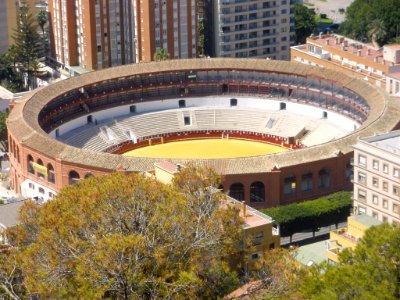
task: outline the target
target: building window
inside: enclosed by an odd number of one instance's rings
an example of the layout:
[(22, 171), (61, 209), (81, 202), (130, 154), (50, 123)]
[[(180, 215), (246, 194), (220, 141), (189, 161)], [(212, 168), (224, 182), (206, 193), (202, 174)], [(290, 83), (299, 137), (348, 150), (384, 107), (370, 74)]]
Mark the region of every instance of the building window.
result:
[(33, 183), (29, 182), (29, 185), (28, 183), (29, 188), (34, 190), (35, 189), (35, 185)]
[(399, 178), (400, 177), (400, 173), (399, 169), (395, 168), (393, 170), (393, 176)]
[(27, 158), (28, 166), (28, 172), (32, 174), (36, 174), (35, 173), (33, 166), (33, 157), (30, 155), (29, 154)]
[(191, 124), (191, 118), (189, 116), (185, 116), (184, 119), (184, 125), (186, 126), (190, 126)]
[(265, 188), (263, 183), (261, 182), (255, 182), (251, 184), (250, 189), (250, 201), (253, 202), (261, 202), (265, 201)]
[(362, 155), (359, 155), (358, 158), (358, 162), (359, 166), (366, 167), (367, 161), (366, 157)]
[(388, 200), (387, 199), (383, 199), (382, 204), (383, 208), (387, 209), (388, 207)]
[(130, 113), (136, 113), (136, 105), (132, 105), (129, 107)]
[(397, 196), (399, 196), (400, 192), (399, 194), (400, 191), (398, 186), (393, 186), (393, 194)]
[(378, 205), (378, 196), (377, 195), (373, 195), (372, 198), (372, 200), (373, 204)]
[(388, 220), (387, 216), (382, 216), (382, 221), (386, 223), (388, 222)]
[(323, 111), (322, 118), (327, 119), (328, 117), (328, 113), (325, 111)]
[(254, 246), (258, 246), (262, 244), (262, 241), (264, 236), (262, 231), (260, 232), (259, 232), (253, 235), (253, 239), (252, 243)]
[(366, 191), (361, 189), (358, 189), (358, 198), (357, 196), (358, 201), (365, 202), (366, 202)]
[(233, 98), (231, 99), (230, 100), (230, 106), (232, 107), (233, 106), (237, 106), (237, 101), (238, 103), (237, 99)]
[(383, 172), (386, 174), (388, 174), (389, 170), (389, 168), (387, 164), (383, 164)]
[(378, 170), (379, 170), (379, 162), (377, 160), (373, 160), (373, 169)]
[(308, 172), (308, 173), (302, 175), (301, 182), (301, 190), (304, 191), (312, 191), (313, 185), (312, 187), (312, 182), (313, 176), (312, 172)]
[(38, 193), (45, 194), (45, 190), (41, 187), (39, 187), (38, 191), (40, 192)]
[(286, 110), (286, 103), (282, 102), (280, 102), (280, 110)]
[(366, 183), (366, 174), (361, 172), (358, 172), (358, 183), (363, 184), (365, 185)]
[(237, 200), (242, 201), (244, 200), (244, 188), (243, 184), (239, 183), (235, 183), (231, 185), (229, 191), (229, 196)]
[(359, 206), (358, 209), (358, 214), (361, 215), (367, 214), (366, 213), (366, 208), (365, 207)]
[(293, 175), (289, 176), (284, 179), (284, 194), (287, 195), (291, 195), (295, 194), (296, 190), (296, 177)]
[(87, 123), (93, 123), (93, 117), (94, 116), (91, 115), (87, 116)]
[(379, 182), (378, 178), (374, 177), (372, 179), (372, 183), (374, 187), (378, 188), (379, 186)]
[(330, 186), (330, 175), (328, 170), (324, 168), (320, 170), (318, 175), (319, 177), (319, 187), (322, 188), (326, 188)]
[(372, 213), (372, 217), (376, 219), (379, 219), (378, 213), (374, 211)]
[(55, 176), (54, 169), (52, 165), (52, 164), (49, 163), (47, 166), (47, 173), (48, 181), (51, 183), (55, 183)]
[(383, 190), (383, 191), (388, 192), (388, 182), (384, 181), (383, 182), (382, 186)]
[(400, 205), (396, 204), (393, 204), (393, 212), (396, 214), (400, 215)]
[(69, 184), (74, 184), (80, 180), (80, 175), (75, 171), (70, 171), (69, 174)]

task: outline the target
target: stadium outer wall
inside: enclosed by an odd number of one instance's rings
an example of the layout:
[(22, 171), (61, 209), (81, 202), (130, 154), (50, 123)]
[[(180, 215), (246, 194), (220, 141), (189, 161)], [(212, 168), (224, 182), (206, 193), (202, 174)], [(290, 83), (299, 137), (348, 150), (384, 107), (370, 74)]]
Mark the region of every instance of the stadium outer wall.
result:
[[(176, 84), (171, 82), (171, 87), (176, 89), (175, 97), (190, 97), (191, 87), (204, 84), (189, 76), (202, 72), (241, 72), (245, 74), (254, 72), (285, 75), (310, 81), (317, 82), (322, 86), (324, 82), (350, 91), (365, 101), (369, 107), (369, 112), (359, 129), (345, 137), (320, 145), (270, 156), (263, 156), (228, 159), (168, 160), (172, 162), (188, 163), (188, 161), (212, 167), (222, 176), (223, 190), (257, 208), (268, 207), (300, 201), (321, 196), (340, 190), (352, 190), (352, 146), (360, 136), (366, 136), (397, 129), (400, 115), (399, 104), (392, 98), (385, 96), (383, 92), (365, 82), (334, 71), (307, 66), (295, 63), (247, 59), (203, 59), (172, 61), (124, 66), (86, 74), (76, 78), (72, 78), (39, 90), (17, 101), (7, 121), (9, 141), (10, 173), (11, 188), (16, 192), (31, 197), (52, 198), (62, 187), (89, 176), (98, 176), (114, 172), (145, 172), (153, 169), (155, 163), (166, 159), (134, 158), (76, 148), (65, 144), (50, 136), (49, 133), (65, 121), (72, 120), (78, 115), (86, 115), (84, 107), (73, 116), (70, 112), (76, 103), (96, 103), (100, 97), (111, 99), (115, 93), (114, 89), (100, 94), (85, 95), (84, 91), (95, 86), (106, 89), (107, 84), (120, 82), (124, 79), (149, 77), (149, 74), (185, 74), (184, 80)], [(243, 94), (249, 95), (250, 86), (259, 87), (263, 85), (282, 89), (297, 88), (290, 84), (250, 81), (225, 78), (217, 78), (211, 83), (207, 83), (208, 94), (236, 96)], [(69, 95), (79, 94), (77, 90), (82, 92), (80, 99), (68, 100)], [(110, 107), (110, 103), (97, 109), (103, 110)], [(54, 106), (55, 101), (61, 101), (61, 105)], [(133, 83), (130, 89), (140, 88)], [(117, 96), (127, 92), (122, 89)], [(141, 83), (142, 94), (145, 87)], [(155, 88), (149, 83), (149, 88)], [(121, 103), (111, 103), (115, 106)]]

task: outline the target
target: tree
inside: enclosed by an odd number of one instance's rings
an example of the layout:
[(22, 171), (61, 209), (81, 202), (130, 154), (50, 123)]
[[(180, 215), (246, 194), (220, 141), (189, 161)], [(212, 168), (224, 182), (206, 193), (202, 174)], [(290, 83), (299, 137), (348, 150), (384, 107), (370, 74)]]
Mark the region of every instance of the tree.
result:
[(296, 43), (300, 44), (304, 44), (306, 42), (306, 38), (310, 36), (315, 30), (317, 26), (315, 19), (315, 14), (314, 10), (309, 9), (305, 6), (301, 4), (296, 4), (294, 8), (295, 14), (294, 19), (295, 17), (295, 25)]
[[(180, 191), (174, 186), (167, 186), (141, 175), (125, 175), (117, 173), (109, 176), (92, 177), (62, 190), (55, 199), (39, 207), (30, 202), (21, 210), (21, 225), (8, 231), (8, 238), (20, 251), (22, 273), (28, 294), (37, 294), (44, 298), (74, 298), (97, 299), (104, 297), (117, 299), (190, 298), (218, 298), (237, 286), (238, 278), (230, 263), (230, 250), (238, 248), (243, 223), (234, 207), (220, 207), (221, 194), (208, 187), (208, 183), (198, 185), (204, 189), (194, 195), (189, 195), (189, 190)], [(195, 174), (204, 179), (203, 171), (197, 172), (186, 169), (183, 176)], [(197, 182), (197, 179), (187, 177), (188, 181)]]
[(17, 28), (13, 37), (18, 55), (19, 68), (20, 68), (22, 72), (26, 72), (28, 76), (28, 87), (33, 87), (32, 76), (39, 68), (38, 64), (38, 60), (42, 52), (42, 48), (41, 41), (40, 37), (37, 31), (37, 25), (29, 11), (29, 5), (25, 1), (21, 1), (18, 13)]
[(161, 61), (168, 60), (170, 55), (169, 54), (165, 49), (161, 48), (162, 49), (157, 50), (154, 55), (154, 60), (157, 61)]
[(386, 38), (386, 34), (387, 34), (383, 20), (375, 20), (371, 23), (370, 28), (368, 32), (368, 36), (376, 48), (383, 44), (383, 43)]
[(47, 12), (44, 10), (40, 10), (38, 14), (37, 15), (37, 22), (39, 26), (40, 27), (42, 32), (42, 36), (45, 36), (45, 32), (44, 27), (46, 25), (47, 21)]
[(351, 196), (349, 192), (338, 192), (333, 194), (313, 200), (276, 207), (262, 210), (264, 213), (272, 217), (280, 226), (282, 236), (290, 236), (305, 229), (313, 229), (314, 232), (320, 227), (326, 226), (344, 221), (349, 216), (352, 205)]
[(305, 280), (302, 285), (302, 290), (307, 299), (400, 299), (400, 228), (386, 224), (374, 227), (366, 231), (364, 236), (354, 251), (343, 251), (339, 257), (339, 264), (335, 266), (324, 264), (313, 268), (311, 273)]
[(363, 42), (371, 42), (373, 35), (368, 33), (374, 28), (380, 28), (379, 31), (380, 32), (378, 42), (380, 47), (394, 39), (398, 36), (398, 24), (400, 24), (400, 0), (371, 0), (367, 1), (363, 0), (356, 0), (346, 9), (346, 19), (340, 26), (340, 32), (345, 35)]
[(6, 152), (8, 148), (8, 133), (6, 124), (6, 120), (9, 114), (9, 111), (0, 111), (0, 143), (3, 144), (3, 148)]

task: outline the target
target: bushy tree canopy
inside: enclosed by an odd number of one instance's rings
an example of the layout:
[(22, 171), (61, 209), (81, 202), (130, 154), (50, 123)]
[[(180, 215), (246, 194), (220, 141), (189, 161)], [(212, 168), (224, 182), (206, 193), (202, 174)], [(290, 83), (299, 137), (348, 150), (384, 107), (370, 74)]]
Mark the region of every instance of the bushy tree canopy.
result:
[(315, 19), (315, 14), (314, 10), (312, 10), (301, 4), (296, 4), (294, 8), (295, 12), (295, 25), (296, 43), (301, 44), (305, 43), (307, 38), (314, 32), (317, 26)]
[(400, 0), (356, 0), (346, 9), (346, 20), (341, 24), (340, 29), (341, 33), (352, 38), (365, 42), (371, 42), (375, 41), (380, 46), (393, 41), (400, 35)]
[[(8, 232), (9, 240), (19, 249), (20, 267), (27, 294), (38, 294), (44, 298), (67, 298), (96, 299), (104, 297), (127, 299), (181, 298), (186, 299), (206, 298), (214, 299), (225, 294), (238, 285), (238, 277), (229, 258), (233, 248), (237, 250), (241, 239), (242, 221), (234, 207), (220, 208), (221, 193), (211, 188), (214, 182), (199, 183), (195, 189), (187, 190), (165, 185), (141, 175), (114, 174), (109, 176), (92, 177), (62, 190), (55, 199), (40, 207), (30, 203), (23, 208), (21, 215), (21, 224)], [(180, 176), (189, 181), (191, 174), (201, 178), (210, 172), (193, 171), (189, 168), (178, 175), (177, 182), (181, 182)], [(196, 178), (191, 182), (198, 182)]]
[(400, 299), (400, 228), (384, 224), (368, 230), (354, 251), (345, 251), (340, 254), (340, 263), (336, 266), (324, 264), (313, 269), (311, 273), (302, 284), (302, 290), (307, 299), (377, 299)]

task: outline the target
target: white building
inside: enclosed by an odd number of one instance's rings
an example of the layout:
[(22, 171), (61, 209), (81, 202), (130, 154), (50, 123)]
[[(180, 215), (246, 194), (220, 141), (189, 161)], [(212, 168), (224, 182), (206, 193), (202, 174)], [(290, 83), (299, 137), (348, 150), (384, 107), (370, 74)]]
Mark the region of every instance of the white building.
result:
[(400, 224), (400, 130), (384, 134), (360, 139), (354, 147), (354, 207), (357, 214), (366, 214), (385, 222)]

